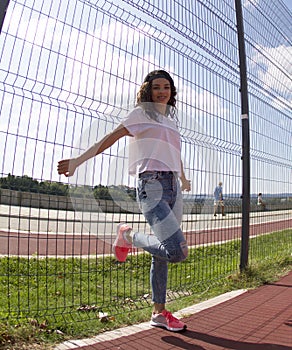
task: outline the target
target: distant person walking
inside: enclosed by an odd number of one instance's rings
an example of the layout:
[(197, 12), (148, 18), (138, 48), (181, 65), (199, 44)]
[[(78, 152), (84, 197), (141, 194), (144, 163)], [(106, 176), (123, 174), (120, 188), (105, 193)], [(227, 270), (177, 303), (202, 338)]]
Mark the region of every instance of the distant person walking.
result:
[(257, 204), (261, 209), (266, 210), (266, 205), (262, 198), (262, 193), (259, 193), (258, 196), (257, 200)]
[(216, 215), (218, 206), (222, 207), (221, 208), (222, 217), (223, 216), (225, 216), (224, 209), (224, 202), (223, 195), (222, 182), (219, 182), (218, 186), (215, 187), (214, 194), (214, 217), (218, 216)]
[(142, 232), (132, 232), (132, 228), (124, 223), (118, 224), (116, 240), (113, 245), (113, 251), (117, 260), (121, 262), (125, 261), (132, 246), (143, 249), (152, 255), (150, 278), (152, 290), (152, 299), (154, 303), (150, 324), (154, 326), (163, 327), (171, 331), (181, 331), (187, 326), (165, 309), (168, 272), (168, 263), (177, 263), (186, 259), (188, 254), (187, 242), (181, 229), (181, 225), (183, 204), (181, 190), (190, 191), (190, 182), (185, 176), (181, 159), (181, 142), (176, 119), (176, 89), (172, 78), (165, 70), (155, 70), (146, 76), (137, 94), (136, 107), (131, 111), (117, 128), (82, 154), (76, 158), (61, 160), (58, 164), (58, 173), (67, 176), (72, 176), (78, 166), (90, 158), (98, 155), (111, 146), (118, 140), (125, 136), (130, 137), (129, 174), (136, 176), (138, 180), (137, 197), (141, 210), (154, 234), (149, 235)]

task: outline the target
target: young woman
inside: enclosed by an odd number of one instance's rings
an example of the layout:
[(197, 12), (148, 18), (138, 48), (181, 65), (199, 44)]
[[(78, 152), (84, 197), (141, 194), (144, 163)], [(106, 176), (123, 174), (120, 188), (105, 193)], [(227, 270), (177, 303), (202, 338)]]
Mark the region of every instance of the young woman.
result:
[[(118, 224), (116, 240), (113, 245), (113, 251), (117, 259), (122, 262), (126, 260), (129, 251), (132, 246), (143, 249), (152, 255), (150, 278), (152, 290), (153, 310), (150, 324), (154, 326), (163, 327), (171, 331), (180, 331), (186, 328), (185, 324), (165, 309), (168, 271), (168, 263), (175, 263), (185, 260), (188, 254), (187, 242), (181, 230), (182, 209), (183, 207), (181, 190), (190, 191), (190, 181), (186, 179), (181, 160), (181, 144), (179, 132), (176, 123), (176, 89), (172, 78), (165, 70), (154, 70), (147, 75), (137, 95), (136, 106), (118, 127), (82, 154), (76, 158), (61, 160), (58, 164), (58, 173), (67, 176), (72, 176), (78, 166), (87, 160), (99, 154), (111, 146), (118, 140), (125, 136), (131, 136), (129, 160), (129, 173), (138, 177), (137, 199), (141, 210), (152, 230), (153, 234), (148, 234), (137, 232), (132, 232), (132, 228), (126, 224)], [(179, 178), (181, 182), (179, 186)]]

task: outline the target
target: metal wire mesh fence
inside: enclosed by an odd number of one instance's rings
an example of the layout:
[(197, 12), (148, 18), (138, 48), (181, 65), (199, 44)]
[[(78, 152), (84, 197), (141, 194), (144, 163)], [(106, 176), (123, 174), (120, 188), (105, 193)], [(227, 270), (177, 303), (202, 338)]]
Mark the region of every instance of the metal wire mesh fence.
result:
[[(125, 264), (118, 264), (110, 253), (118, 222), (127, 222), (137, 231), (151, 232), (135, 201), (135, 181), (128, 173), (128, 139), (123, 139), (102, 154), (82, 165), (74, 176), (66, 181), (57, 174), (57, 163), (60, 159), (76, 156), (117, 126), (134, 105), (137, 91), (147, 73), (155, 69), (166, 69), (173, 76), (178, 93), (177, 98), (179, 126), (182, 139), (183, 161), (187, 177), (192, 181), (192, 192), (184, 194), (184, 211), (182, 227), (191, 248), (186, 262), (169, 265), (168, 301), (199, 292), (238, 270), (240, 249), (241, 221), (242, 154), (237, 33), (234, 4), (229, 1), (171, 1), (39, 0), (10, 0), (0, 38), (0, 136), (1, 157), (0, 162), (1, 207), (0, 224), (0, 319), (35, 317), (57, 323), (82, 320), (97, 316), (81, 311), (102, 310), (113, 315), (149, 306), (151, 293), (149, 281), (150, 255), (134, 248)], [(251, 165), (251, 220), (250, 263), (290, 255), (292, 242), (291, 233), (292, 220), (291, 149), (292, 116), (291, 109), (291, 15), (281, 1), (265, 2), (246, 1), (243, 7), (250, 111)], [(223, 181), (225, 217), (221, 217), (219, 207), (214, 217), (214, 188)], [(261, 192), (263, 203), (257, 198)]]

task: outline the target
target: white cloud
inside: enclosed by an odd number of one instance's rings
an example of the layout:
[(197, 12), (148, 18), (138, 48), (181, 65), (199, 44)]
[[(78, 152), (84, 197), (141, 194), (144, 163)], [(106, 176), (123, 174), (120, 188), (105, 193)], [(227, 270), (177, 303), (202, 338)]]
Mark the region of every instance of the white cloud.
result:
[(243, 5), (246, 9), (247, 8), (251, 6), (256, 6), (259, 2), (259, 0), (245, 0), (243, 1)]
[(257, 71), (257, 75), (261, 82), (263, 87), (270, 90), (275, 90), (282, 95), (282, 96), (289, 101), (292, 101), (291, 79), (292, 79), (292, 66), (291, 62), (292, 52), (292, 48), (283, 45), (276, 47), (258, 47), (258, 50), (255, 50), (255, 54), (252, 58), (254, 62), (254, 67)]

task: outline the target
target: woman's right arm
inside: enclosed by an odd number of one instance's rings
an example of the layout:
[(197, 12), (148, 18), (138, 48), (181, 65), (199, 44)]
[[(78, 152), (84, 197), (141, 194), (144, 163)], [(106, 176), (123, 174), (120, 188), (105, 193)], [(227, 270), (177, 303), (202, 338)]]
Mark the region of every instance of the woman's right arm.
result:
[(121, 124), (109, 134), (89, 148), (82, 154), (75, 158), (67, 159), (62, 160), (58, 162), (58, 166), (57, 168), (59, 175), (63, 174), (67, 177), (74, 175), (76, 168), (89, 159), (101, 153), (105, 150), (113, 145), (116, 141), (125, 136), (131, 136), (128, 130)]

